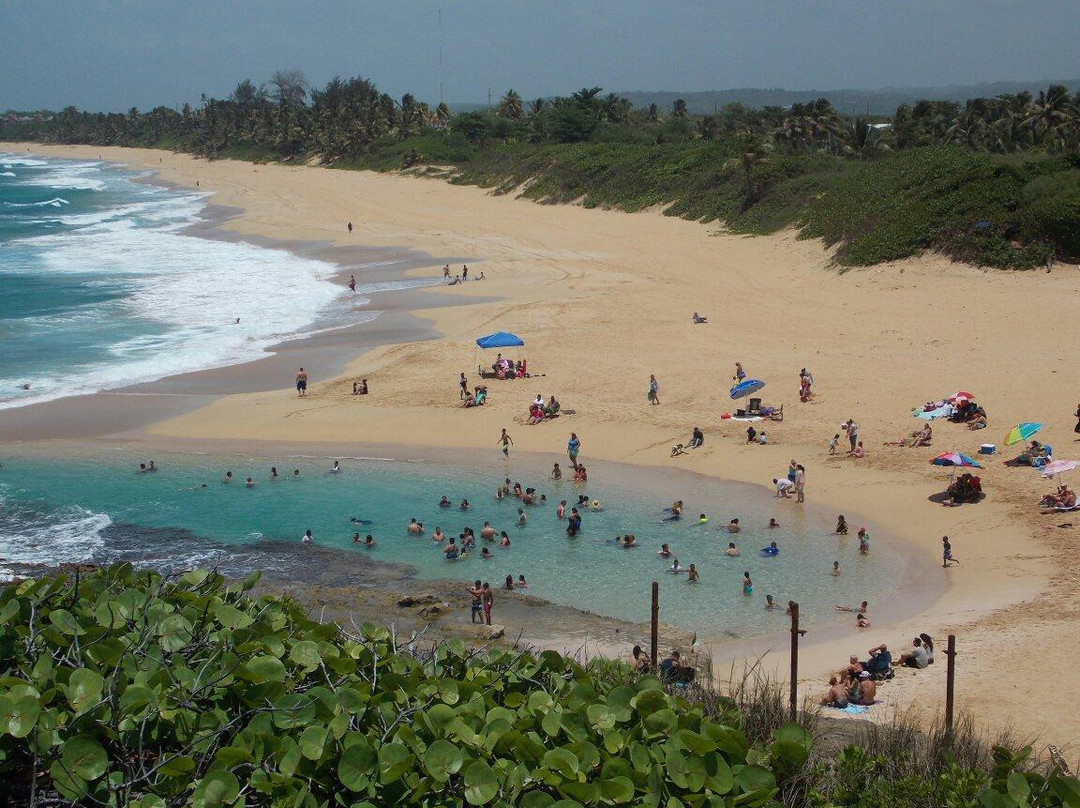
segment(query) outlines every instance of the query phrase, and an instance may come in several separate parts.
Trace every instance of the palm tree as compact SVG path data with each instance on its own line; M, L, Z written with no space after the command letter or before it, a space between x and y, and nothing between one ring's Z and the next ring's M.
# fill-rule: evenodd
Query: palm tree
M519 120L523 117L524 113L523 101L520 95L514 90L510 88L499 103L497 111L500 116L514 120Z
M1033 133L1037 141L1047 142L1052 150L1064 150L1066 144L1076 138L1076 129L1077 109L1066 87L1059 85L1053 85L1045 92L1041 91L1029 110L1027 117L1023 120L1023 126Z
M687 114L687 106L685 100L681 98L677 98L672 105L672 116L679 118L684 118Z

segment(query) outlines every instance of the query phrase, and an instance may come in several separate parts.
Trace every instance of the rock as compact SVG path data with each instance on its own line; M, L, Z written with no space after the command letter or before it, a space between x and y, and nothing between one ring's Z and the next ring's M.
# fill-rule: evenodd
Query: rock
M396 604L400 607L427 606L438 602L438 598L432 594L422 594L420 595L408 595L398 600Z
M505 634L505 626L494 624L486 627L489 639L501 639Z

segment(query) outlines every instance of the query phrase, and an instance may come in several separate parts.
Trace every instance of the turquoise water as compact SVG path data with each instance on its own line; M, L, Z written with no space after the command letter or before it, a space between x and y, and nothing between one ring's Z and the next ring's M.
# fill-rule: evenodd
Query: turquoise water
M764 596L772 593L779 603L799 599L805 620L836 621L834 604L881 600L896 587L906 563L883 539L874 541L870 557L859 557L857 538L831 536L835 516L777 501L767 489L681 475L645 489L635 480L590 481L584 494L601 500L603 511L584 513L581 536L569 539L554 512L558 500L576 501L580 488L545 480L548 467L515 458L507 474L546 495L548 503L526 508L527 526L515 526L519 500L496 501L494 492L505 471L500 460L476 467L451 468L434 463L342 458L342 473L330 475L331 458L244 459L158 454L158 472L139 476L133 470L142 459L114 451L107 460L10 458L0 468L0 556L9 563L108 562L123 559L167 569L220 566L227 574L242 575L253 569L289 576L290 566L307 563L299 539L310 528L316 545L343 553L342 560L362 558L411 565L419 577L502 582L507 574L527 576L531 594L601 614L636 621L648 620L650 581L661 581L662 620L710 637L762 635L786 626L783 610L765 611ZM436 524L455 537L468 525L478 534L485 520L511 536L510 548L491 547L495 559L482 560L478 552L449 563L429 537ZM702 575L697 585L665 572L670 563L654 554L667 541L684 568L694 562ZM662 524L663 508L679 497L693 518ZM612 538L634 532L641 547L629 550L611 545ZM467 497L472 510L440 509L436 503L444 493L455 503ZM373 533L378 545L370 550L351 543L352 532ZM430 535L414 538L404 530L411 516L424 522ZM719 528L736 515L745 529L734 537ZM777 558L762 558L757 551L775 540L782 550ZM742 572L749 571L755 584L752 597L742 594ZM607 480L617 468L590 464L590 470ZM738 559L722 554L732 538L743 551ZM833 560L840 560L842 575L829 575ZM696 524L699 511L712 516L708 525ZM277 466L282 479L268 480L270 465ZM283 543L299 548L296 552L275 552ZM227 469L234 471L232 484L221 483ZM353 525L352 517L371 521L370 525ZM249 490L243 482L250 475L257 484ZM773 515L782 528L766 528Z
M0 401L0 409L155 380L170 375L252 360L273 344L314 329L348 325L374 318L374 312L354 312L354 306L368 302L364 291L419 285L417 281L363 284L364 264L350 267L359 277L358 295L344 295L342 287L330 282L340 268L284 251L196 237L185 232L207 206L208 195L147 184L147 177L101 161L63 160L0 152Z

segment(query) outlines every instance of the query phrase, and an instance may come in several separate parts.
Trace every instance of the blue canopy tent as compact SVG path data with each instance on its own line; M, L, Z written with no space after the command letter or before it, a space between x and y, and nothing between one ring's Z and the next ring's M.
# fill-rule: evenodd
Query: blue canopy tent
M500 331L476 339L477 348L482 350L493 349L520 348L524 346L524 341L516 335L510 332ZM496 375L491 367L486 368L478 362L478 373L483 378L492 377ZM515 353L520 355L520 351Z

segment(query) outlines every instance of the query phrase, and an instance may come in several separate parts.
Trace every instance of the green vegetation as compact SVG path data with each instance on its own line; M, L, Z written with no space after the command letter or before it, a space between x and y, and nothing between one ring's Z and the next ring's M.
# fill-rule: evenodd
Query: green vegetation
M627 99L592 86L565 98L526 100L510 89L493 111L452 114L444 104L433 109L408 93L397 102L365 79L335 80L313 91L298 71L278 71L265 88L245 79L226 100L204 99L202 106L95 115L69 107L58 113L0 117L0 138L170 148L222 159L313 161L340 168L421 169L427 174L552 203L576 202L631 211L659 205L670 215L723 224L737 233L762 234L792 226L837 248L840 265L869 265L932 251L975 264L1012 269L1032 268L1054 257L1080 258L1080 96L1057 84L1036 95L1026 92L959 103L927 100L899 106L892 118L844 118L824 99L754 110L733 102L711 115L692 115L684 99L674 99L669 110L635 108Z
M976 769L940 743L934 756L945 769L938 782L916 781L902 754L886 755L853 746L819 762L808 732L792 722L767 726L746 719L747 701L704 692L689 699L666 691L654 677L636 677L621 663L603 662L585 667L550 651L535 655L500 649L472 651L456 641L421 650L414 637L403 643L387 630L365 625L358 635L310 620L296 602L248 594L257 577L230 585L215 574L190 572L172 581L122 565L88 574L50 577L9 585L0 594L0 805L170 806L521 806L527 808L634 805L674 808L786 805L818 808L863 805L869 792L878 808L906 805L999 808L1080 805L1080 783L1055 771L1022 770L1023 756L999 750L993 771ZM756 726L760 738L747 738L747 726Z

